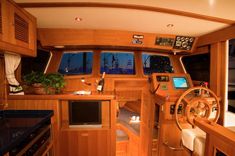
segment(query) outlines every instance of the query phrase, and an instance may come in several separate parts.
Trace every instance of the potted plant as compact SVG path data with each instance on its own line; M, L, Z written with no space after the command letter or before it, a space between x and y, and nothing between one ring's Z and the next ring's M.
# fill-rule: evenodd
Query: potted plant
M54 73L44 74L40 72L31 72L31 73L24 76L23 78L25 83L26 83L27 87L25 88L25 92L27 92L27 90L33 90L33 92L33 93L38 94L57 94L61 92L61 90L65 85L64 76L58 73ZM32 94L32 91L30 91L31 92Z

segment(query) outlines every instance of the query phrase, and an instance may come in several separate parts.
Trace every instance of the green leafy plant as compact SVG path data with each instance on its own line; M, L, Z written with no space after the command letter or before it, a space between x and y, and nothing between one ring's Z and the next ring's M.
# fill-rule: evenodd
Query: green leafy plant
M58 93L60 93L62 88L65 86L65 81L63 75L62 75L58 73L52 73L44 74L40 72L31 72L31 73L24 76L23 78L25 83L30 86L37 87L43 87L47 95L48 94L53 94L53 92Z
M41 72L36 72L32 71L31 73L24 76L23 77L24 82L28 85L31 85L37 83L42 83L44 81L45 77L45 75Z

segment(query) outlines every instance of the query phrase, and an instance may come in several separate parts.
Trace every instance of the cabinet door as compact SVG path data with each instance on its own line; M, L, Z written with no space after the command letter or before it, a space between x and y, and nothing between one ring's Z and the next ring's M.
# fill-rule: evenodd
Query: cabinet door
M0 17L0 49L5 51L9 51L25 55L34 56L36 56L36 18L31 15L23 9L16 5L14 1L10 0L1 0L0 3L1 12Z
M63 156L67 155L72 156L110 156L111 151L110 150L111 141L110 138L110 131L108 130L74 130L70 129L68 130L62 130L60 133L60 155Z
M14 44L15 44L22 47L29 48L28 45L29 47L29 27L30 21L28 17L24 14L17 8L15 8L13 14L12 12L13 18L14 28L13 32L14 30L14 35L13 40Z
M32 54L29 55L36 55L36 19L24 10L15 6L14 13L13 11L12 17L13 15L14 31L13 44L17 45L18 46L26 48L31 51Z

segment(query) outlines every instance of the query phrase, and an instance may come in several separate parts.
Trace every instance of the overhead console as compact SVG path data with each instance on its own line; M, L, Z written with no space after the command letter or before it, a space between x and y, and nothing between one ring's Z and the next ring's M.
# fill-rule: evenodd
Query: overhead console
M38 28L38 37L43 47L52 48L59 48L55 45L63 45L65 49L67 48L72 49L76 48L77 49L87 47L92 48L116 49L124 48L146 51L159 51L171 53L172 52L193 52L194 48L196 44L197 38L192 36L185 36L181 35L179 36L175 35L163 34L159 34L139 32L126 31L110 30L85 30L73 29L43 28Z
M193 87L192 81L189 75L188 74L184 74L166 73L153 73L151 78L152 80L152 91L156 94L164 97L175 96L179 96L185 91L191 87Z

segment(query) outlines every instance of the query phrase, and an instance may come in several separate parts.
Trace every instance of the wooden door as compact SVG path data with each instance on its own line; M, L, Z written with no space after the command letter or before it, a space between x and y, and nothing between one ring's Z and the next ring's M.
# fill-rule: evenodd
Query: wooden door
M108 130L77 130L70 129L66 130L61 130L60 135L60 144L61 142L60 151L60 155L63 156L67 155L72 156L110 156L111 151L110 150L111 141L110 138L110 131Z

